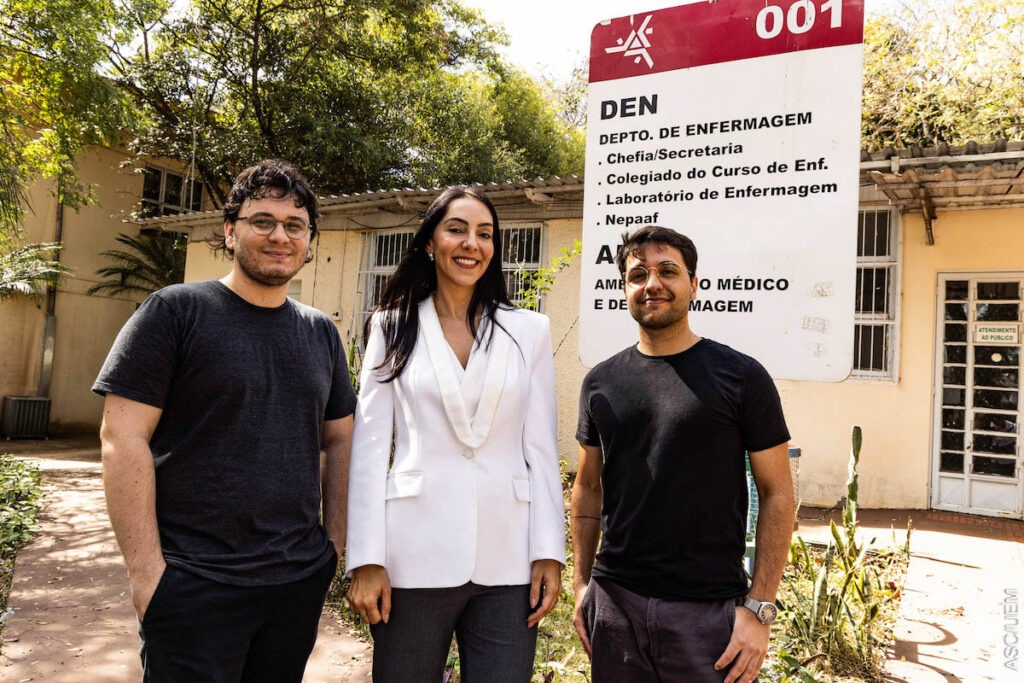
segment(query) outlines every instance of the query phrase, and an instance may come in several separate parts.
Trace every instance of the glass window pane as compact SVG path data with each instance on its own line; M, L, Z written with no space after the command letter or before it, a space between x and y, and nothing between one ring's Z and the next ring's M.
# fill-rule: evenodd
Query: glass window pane
M1015 462L1011 459L986 457L982 456L976 456L972 458L972 474L986 474L1007 477L1015 477Z
M890 270L886 267L876 268L858 267L856 274L857 283L856 306L856 312L863 314L884 314L888 312Z
M1018 398L1016 391L982 390L974 390L974 406L981 408L988 408L1004 410L1017 410Z
M947 388L943 388L942 393L944 406L965 406L965 389Z
M517 227L507 228L502 231L503 247L503 263L510 267L519 264L529 265L540 264L540 228L532 227Z
M858 257L871 257L886 256L890 254L890 213L886 211L865 211L860 213L860 224L858 234Z
M967 337L967 326L964 324L959 324L947 323L945 326L945 341L966 341Z
M887 344L887 326L879 325L855 325L854 367L859 370L884 371L888 369Z
M940 471L945 472L963 473L964 465L964 453L952 453L942 452L940 458Z
M975 434L973 437L973 447L975 452L979 452L992 453L1006 455L1016 455L1016 437L1012 436L998 436L982 434Z
M989 365L1017 367L1019 364L1019 347L1015 346L974 346L974 358L975 364L982 365Z
M944 346L945 358L945 363L966 363L967 351L966 346L948 344Z
M952 304L948 303L945 306L945 320L968 320L967 312L968 308L966 303L956 303Z
M984 300L1013 300L1020 299L1019 287L1019 283L1015 281L1009 282L986 282L978 283L977 290L977 298Z
M170 173L165 173L165 181L163 203L180 208L182 204L183 177Z
M141 201L138 216L140 218L148 218L160 215L160 208L158 204L147 201Z
M1017 433L1017 427L1015 420L1015 415L1009 414L979 413L974 413L974 429L984 431L994 431L1010 433Z
M962 386L966 384L966 367L949 366L943 367L943 383L949 385L958 385Z
M964 432L958 431L951 431L943 430L941 436L941 450L947 450L962 451L964 447Z
M1018 304L995 304L979 303L977 306L977 321L1018 321Z
M977 367L974 372L974 382L976 387L987 387L1018 388L1018 371L1015 369L1005 369L983 368Z
M152 168L146 168L144 171L144 181L142 198L156 202L160 202L160 187L162 174L159 170Z
M968 300L968 281L946 281L946 294L945 298L948 300Z
M965 411L963 410L951 409L942 409L942 426L947 428L962 429L964 428L964 421Z
M187 188L186 205L193 211L200 211L202 208L203 183L194 181L189 181Z

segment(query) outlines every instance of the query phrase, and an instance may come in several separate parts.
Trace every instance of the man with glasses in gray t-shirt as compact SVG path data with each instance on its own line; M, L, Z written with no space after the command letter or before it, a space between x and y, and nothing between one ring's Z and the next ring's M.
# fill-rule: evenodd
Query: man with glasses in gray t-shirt
M150 295L121 331L92 389L106 398L101 433L105 490L110 519L127 565L132 601L138 616L145 681L300 681L316 637L320 612L344 542L349 447L355 402L343 347L334 324L323 313L287 298L288 283L313 256L309 245L317 230L318 202L304 177L290 165L270 160L241 172L225 205L223 231L216 246L232 258L232 271L220 280L171 286Z

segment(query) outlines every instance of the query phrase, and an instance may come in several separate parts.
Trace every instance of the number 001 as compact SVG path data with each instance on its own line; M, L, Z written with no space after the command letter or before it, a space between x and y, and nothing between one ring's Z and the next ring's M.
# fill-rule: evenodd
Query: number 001
M810 30L813 26L816 18L817 10L812 0L796 0L784 14L783 9L776 5L767 5L760 10L756 18L756 31L758 36L763 39L771 39L777 37L782 31L785 26L791 34L801 34ZM821 6L821 11L829 13L830 17L830 28L837 28L841 26L842 16L842 0L826 0Z

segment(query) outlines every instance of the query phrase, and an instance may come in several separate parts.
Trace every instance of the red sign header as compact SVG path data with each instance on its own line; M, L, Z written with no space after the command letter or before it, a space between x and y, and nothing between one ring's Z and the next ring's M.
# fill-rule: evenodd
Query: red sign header
M699 66L806 50L861 43L863 39L863 0L717 0L640 13L599 24L592 31L590 61L590 82L606 81Z

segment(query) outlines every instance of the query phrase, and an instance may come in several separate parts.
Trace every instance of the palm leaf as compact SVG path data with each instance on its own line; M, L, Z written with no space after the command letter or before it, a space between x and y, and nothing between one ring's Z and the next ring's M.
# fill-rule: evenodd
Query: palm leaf
M54 259L62 246L54 243L39 243L21 247L0 255L0 302L17 296L40 297L48 286L55 286L72 271L65 265Z
M187 239L184 235L172 233L145 233L135 237L122 234L115 239L128 250L108 250L101 254L113 263L96 271L104 280L90 287L87 293L91 295L99 293L117 294L148 294L167 286L184 280Z

